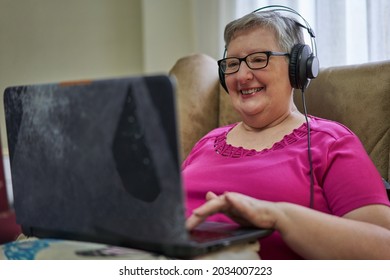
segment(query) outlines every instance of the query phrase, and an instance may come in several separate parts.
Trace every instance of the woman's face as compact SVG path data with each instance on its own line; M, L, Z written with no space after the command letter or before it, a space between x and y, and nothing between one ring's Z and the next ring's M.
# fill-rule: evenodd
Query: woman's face
M271 124L279 118L290 112L292 99L292 88L290 84L288 70L288 61L285 56L270 56L268 66L262 69L253 70L248 67L245 62L241 62L239 71L225 76L225 80L233 106L239 113L245 123L252 124L256 126L263 127ZM265 51L282 51L278 46L273 32L264 28L254 28L238 32L228 45L227 52L227 57L244 57L251 53Z

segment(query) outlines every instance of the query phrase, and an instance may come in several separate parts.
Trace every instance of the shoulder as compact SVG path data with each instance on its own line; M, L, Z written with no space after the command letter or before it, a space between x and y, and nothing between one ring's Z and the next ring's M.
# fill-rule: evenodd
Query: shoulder
M313 132L321 134L321 136L326 137L326 136L332 138L337 141L338 140L343 137L348 136L356 137L356 135L346 126L338 122L330 120L317 117L311 117L310 128Z
M225 126L219 127L212 130L205 135L199 140L195 146L199 143L202 142L206 141L210 139L213 139L221 135L226 133L232 129L237 123L233 123L235 124L230 124Z
M326 119L315 117L311 117L310 128L312 135L313 142L324 149L334 150L345 149L356 149L355 152L361 151L362 152L366 152L362 142L356 134L349 128L343 124L338 122ZM325 150L322 151L325 152Z
M341 152L352 152L356 154L360 154L362 156L367 153L361 141L357 135L350 129L346 126L342 124L335 121L320 118L316 117L312 117L310 124L310 129L312 133L311 137L313 145L318 147L323 154L332 155L337 155Z

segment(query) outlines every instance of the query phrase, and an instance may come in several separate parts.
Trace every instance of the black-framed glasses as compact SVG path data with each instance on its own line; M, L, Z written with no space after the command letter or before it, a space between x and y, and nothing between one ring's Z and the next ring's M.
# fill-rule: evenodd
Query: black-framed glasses
M255 70L265 68L268 64L270 56L289 56L289 53L268 51L263 52L257 52L250 54L245 57L241 58L235 57L230 57L222 59L218 61L218 65L221 71L225 74L232 74L238 72L242 61L244 61L250 69Z

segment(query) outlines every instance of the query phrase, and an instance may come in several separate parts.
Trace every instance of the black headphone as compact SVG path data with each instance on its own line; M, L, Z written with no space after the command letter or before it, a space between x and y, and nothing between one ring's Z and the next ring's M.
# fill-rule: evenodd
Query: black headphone
M306 25L296 22L299 26L306 29L310 35L312 48L307 45L303 44L298 44L294 45L292 49L290 54L289 67L289 77L291 85L294 88L304 90L309 84L311 79L317 78L319 71L319 62L316 56L316 47L315 36L314 32L308 23L298 12L291 8L285 6L277 5L273 5L260 8L255 10L251 13L254 13L265 10L276 11L281 11L290 12L300 17ZM228 92L228 90L225 81L225 75L219 67L219 76L220 82L224 89ZM226 55L227 49L225 48L223 59ZM313 49L315 53L313 53L311 49Z

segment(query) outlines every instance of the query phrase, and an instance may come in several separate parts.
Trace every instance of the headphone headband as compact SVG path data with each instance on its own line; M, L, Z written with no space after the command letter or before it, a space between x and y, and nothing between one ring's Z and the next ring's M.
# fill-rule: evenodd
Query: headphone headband
M317 53L317 49L315 39L315 33L306 19L299 13L295 10L289 7L281 5L269 5L255 10L251 13L256 13L260 11L264 11L267 10L275 12L290 12L298 16L304 23L304 25L297 21L296 22L299 26L307 30L307 31L310 36L312 50L316 57Z

